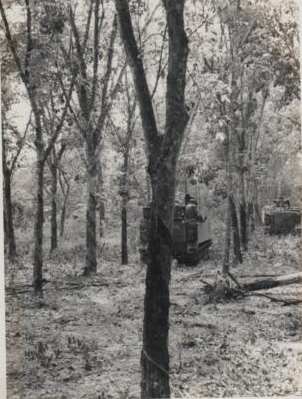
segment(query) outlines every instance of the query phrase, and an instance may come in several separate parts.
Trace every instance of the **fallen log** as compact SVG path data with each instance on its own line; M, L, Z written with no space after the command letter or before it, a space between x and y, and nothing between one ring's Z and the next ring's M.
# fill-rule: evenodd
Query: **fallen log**
M273 278L264 279L260 280L257 280L253 282L242 285L241 288L246 291L254 291L273 288L293 284L297 284L302 282L302 273L299 273L295 274L289 275Z
M219 302L225 300L232 300L241 298L252 295L267 297L269 299L275 302L282 302L284 306L293 305L301 303L301 300L294 300L272 297L266 294L262 294L252 293L255 291L262 290L266 290L277 287L293 284L298 284L302 282L302 273L298 273L279 277L257 280L247 284L239 285L238 281L231 275L228 276L236 283L237 287L235 288L230 286L228 279L224 278L218 278L213 284L200 280L205 284L203 288L204 291L207 295L207 299L205 303Z

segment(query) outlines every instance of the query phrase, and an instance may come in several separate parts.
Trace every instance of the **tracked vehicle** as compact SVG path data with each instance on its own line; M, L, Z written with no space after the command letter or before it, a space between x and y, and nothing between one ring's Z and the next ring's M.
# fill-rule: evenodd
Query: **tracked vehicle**
M210 223L207 219L203 221L192 220L186 217L186 206L175 205L173 235L173 244L172 249L174 258L180 262L188 266L196 266L202 258L207 258L209 255L209 249L212 244L210 225ZM146 247L148 240L148 233L150 226L150 207L143 207L143 217L140 228L141 248L140 247L141 258L144 263L146 261L147 253Z
M272 235L300 234L301 234L301 212L298 208L290 207L290 201L281 199L274 200L274 204L270 206L266 206L263 210L262 219L263 217L264 229L265 233Z

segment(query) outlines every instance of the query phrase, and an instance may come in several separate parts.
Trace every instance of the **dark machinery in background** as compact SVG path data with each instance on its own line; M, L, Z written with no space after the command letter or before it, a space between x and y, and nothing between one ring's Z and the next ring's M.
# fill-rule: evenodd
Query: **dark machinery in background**
M210 224L206 217L202 217L198 212L198 206L197 199L201 202L202 195L200 191L200 187L196 170L196 166L189 165L183 170L184 174L179 182L180 184L180 193L185 193L184 198L184 205L175 204L174 215L174 223L172 235L172 251L174 259L177 259L179 263L192 266L197 265L201 259L209 257L209 249L212 244ZM143 217L140 226L140 239L141 243L140 252L142 261L146 263L148 255L147 246L151 220L151 207L143 207ZM182 183L184 186L182 189Z
M189 219L186 214L186 207L177 205L175 206L173 235L173 256L181 263L192 266L197 265L202 258L209 258L209 249L212 245L210 225L209 221L206 219L202 221Z
M209 249L212 243L211 237L210 224L208 220L199 221L197 220L188 219L186 215L186 206L175 205L173 235L173 257L179 261L179 262L189 266L196 266L202 258L207 258L209 255ZM150 207L143 207L143 218L141 222L140 231L141 248L140 249L141 259L144 263L147 259L147 249L148 237L150 226Z
M265 233L272 235L299 234L301 234L301 213L299 209L290 206L290 201L286 200L281 197L281 198L275 200L273 205L264 207L262 216L263 220Z

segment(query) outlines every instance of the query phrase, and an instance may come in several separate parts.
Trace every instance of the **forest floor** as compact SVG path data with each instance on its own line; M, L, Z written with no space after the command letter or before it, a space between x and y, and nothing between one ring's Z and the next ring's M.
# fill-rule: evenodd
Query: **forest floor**
M8 399L113 399L140 398L140 353L142 345L142 324L145 269L135 258L126 266L121 266L117 260L119 249L113 238L112 243L108 242L96 276L92 278L81 277L84 261L83 248L79 247L56 251L45 259L45 278L44 295L42 299L33 298L31 291L31 267L29 255L13 267L6 264L6 310ZM271 396L302 395L302 304L285 306L283 302L276 302L266 297L253 295L243 298L225 302L207 304L202 280L213 281L219 265L219 255L214 245L211 259L201 262L199 266L187 268L173 265L171 287L170 333L171 377L172 397ZM301 260L301 239L294 237L263 237L260 233L254 239L242 265L232 269L232 273L241 282L252 282L258 277L286 275L302 271ZM288 285L257 293L266 293L278 299L302 299L302 285Z

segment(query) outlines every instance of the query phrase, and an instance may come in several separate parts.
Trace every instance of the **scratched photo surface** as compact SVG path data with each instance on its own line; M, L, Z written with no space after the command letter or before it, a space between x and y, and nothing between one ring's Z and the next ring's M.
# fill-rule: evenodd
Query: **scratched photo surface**
M302 180L300 77L300 16L297 0L0 0L1 106L3 209L2 279L4 283L2 340L1 399L119 399L302 396L302 303L301 226Z

